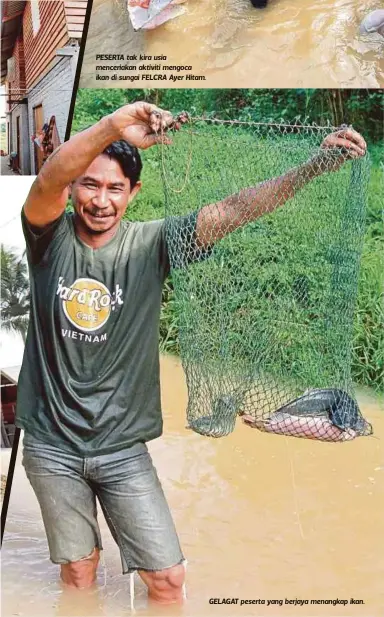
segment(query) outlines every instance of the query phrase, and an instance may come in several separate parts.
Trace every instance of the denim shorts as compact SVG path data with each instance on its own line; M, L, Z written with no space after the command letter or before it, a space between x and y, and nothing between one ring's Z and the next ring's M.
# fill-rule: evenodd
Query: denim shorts
M102 549L101 535L97 519L96 496L112 535L120 550L123 574L139 570L156 571L168 568L184 561L173 520L152 460L145 444L141 443L115 453L86 458L65 452L51 445L37 440L29 434L24 434L23 465L39 502L49 546L51 560L58 565L78 561L90 555L95 547Z

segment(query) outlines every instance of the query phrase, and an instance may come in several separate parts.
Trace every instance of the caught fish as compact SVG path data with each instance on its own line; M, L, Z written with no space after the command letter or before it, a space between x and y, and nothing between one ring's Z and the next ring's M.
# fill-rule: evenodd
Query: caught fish
M136 31L143 29L153 29L174 18L184 13L186 11L180 5L184 3L187 0L128 0L128 11L131 22L134 29Z
M326 441L345 441L354 439L358 434L352 429L343 430L333 425L331 421L324 417L309 417L297 416L280 412L271 415L269 419L264 421L256 419L249 415L242 416L242 420L246 425L260 430L266 432L290 436L301 437Z
M243 414L242 419L246 425L266 432L326 441L344 441L351 440L359 436L373 434L372 425L365 420L362 416L356 402L345 391L334 389L317 389L319 390L308 391L302 396L277 410L267 419L256 418L249 414Z
M187 427L202 435L216 438L225 436L232 432L234 428L238 411L238 402L236 397L231 395L225 395L219 398L212 404L212 414L199 417L190 421Z

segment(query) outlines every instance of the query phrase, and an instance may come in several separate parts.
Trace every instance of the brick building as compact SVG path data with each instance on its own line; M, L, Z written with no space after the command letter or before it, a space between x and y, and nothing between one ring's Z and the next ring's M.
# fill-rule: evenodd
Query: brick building
M35 143L34 138L42 135L42 129L50 127L49 138L55 147L64 140L66 126L86 8L87 0L1 0L1 33L2 37L1 62L1 83L5 84L7 107L7 139L8 153L16 153L15 166L24 175L37 174L45 158L41 147Z

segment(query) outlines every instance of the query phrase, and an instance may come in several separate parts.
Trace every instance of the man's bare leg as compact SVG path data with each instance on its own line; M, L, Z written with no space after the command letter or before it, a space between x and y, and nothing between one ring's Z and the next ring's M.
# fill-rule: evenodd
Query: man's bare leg
M95 582L98 563L100 558L99 549L95 548L89 556L75 562L61 565L61 578L63 582L69 586L77 588L90 588Z
M183 586L185 579L185 569L183 563L178 565L159 571L146 571L140 570L139 574L142 579L148 588L148 598L151 603L164 605L171 604L183 604Z

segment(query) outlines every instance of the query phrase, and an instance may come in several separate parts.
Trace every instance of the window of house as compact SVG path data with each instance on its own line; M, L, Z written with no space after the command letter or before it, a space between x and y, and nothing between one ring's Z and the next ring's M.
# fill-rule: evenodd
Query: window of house
M33 32L34 36L36 35L40 27L40 21L39 4L39 0L31 0L31 8L32 18Z

